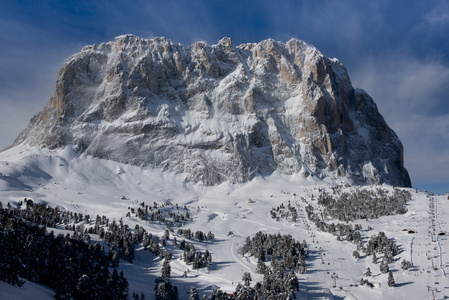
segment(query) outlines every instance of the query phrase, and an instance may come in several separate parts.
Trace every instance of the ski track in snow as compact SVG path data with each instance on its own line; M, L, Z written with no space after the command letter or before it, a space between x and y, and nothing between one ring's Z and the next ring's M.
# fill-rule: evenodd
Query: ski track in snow
M230 250L234 259L242 266L246 268L248 270L252 277L255 275L251 269L243 262L242 261L239 256L235 254L234 249L234 242L233 240L231 244L231 248Z

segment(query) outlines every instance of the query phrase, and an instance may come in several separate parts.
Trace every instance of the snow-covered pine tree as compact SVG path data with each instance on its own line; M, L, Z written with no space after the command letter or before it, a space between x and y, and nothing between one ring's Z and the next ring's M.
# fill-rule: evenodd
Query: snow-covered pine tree
M359 283L360 286L364 286L365 284L365 280L362 276Z
M197 287L191 286L189 292L189 300L199 300L199 296L196 288Z
M247 272L245 272L242 277L242 281L243 281L245 286L249 286L252 280L251 274Z
M388 286L391 287L395 287L396 284L394 279L393 274L390 270L388 274Z
M262 260L258 259L256 270L257 273L262 274L265 272L266 268L267 268L265 264Z
M298 262L296 266L296 272L299 272L297 273L302 274L306 273L306 263L304 257L301 255Z
M161 271L161 277L165 279L166 278L170 278L171 271L171 267L168 259L165 259L163 263L163 265Z
M401 269L406 270L408 270L411 266L411 262L404 259L403 260L401 263Z

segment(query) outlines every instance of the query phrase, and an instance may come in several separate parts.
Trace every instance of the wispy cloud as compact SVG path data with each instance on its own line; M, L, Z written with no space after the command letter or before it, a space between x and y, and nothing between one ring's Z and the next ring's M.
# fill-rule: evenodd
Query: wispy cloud
M433 26L438 26L442 25L447 24L449 23L449 5L447 1L444 1L432 9L422 17L424 22Z

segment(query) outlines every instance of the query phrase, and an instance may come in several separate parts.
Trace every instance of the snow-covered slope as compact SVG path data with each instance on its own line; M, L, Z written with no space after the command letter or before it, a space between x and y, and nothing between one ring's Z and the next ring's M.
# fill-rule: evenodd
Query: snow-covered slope
M394 275L397 287L389 288L387 282L388 275L379 272L379 264L372 263L372 257L363 255L357 260L351 256L357 245L346 241L338 241L335 235L318 230L315 224L308 219L305 212L309 204L319 209L316 199L323 190L332 194L337 185L310 176L306 178L299 174L287 176L276 172L264 178L260 177L243 184L234 184L226 182L212 188L186 182L182 175L150 168L146 169L131 165L77 154L69 148L50 150L37 147L30 148L23 145L0 153L0 200L4 207L9 203L13 206L26 197L36 202L92 216L100 214L117 221L121 219L132 228L138 224L153 233L162 236L166 227L161 224L141 221L136 216L125 217L130 207L137 207L140 202L186 205L191 212L192 220L183 227L193 230L211 231L216 235L214 240L201 242L194 240L188 241L204 253L206 249L212 254L213 264L210 272L204 269L194 270L180 259L182 252L168 239L166 248L174 254L171 264L172 271L171 282L178 286L181 299L187 298L186 293L190 286L196 286L200 294L210 294L215 286L231 293L240 281L244 272L250 272L254 283L263 279L256 271L257 260L248 256L243 257L239 252L247 236L254 236L255 232L289 234L298 241L306 240L311 253L307 261L307 273L298 275L301 290L296 294L303 299L324 299L329 292L339 299L431 299L432 291L439 300L449 296L449 280L445 275L449 270L448 243L447 236L437 236L441 232L448 232L449 202L447 196L430 196L426 193L409 189L412 193L412 199L407 205L408 213L346 223L363 225L362 238L365 244L371 236L382 231L399 245L400 252L389 266ZM154 299L154 279L160 275L162 260L137 245L134 264L121 261L119 269L124 272L130 283L130 292L144 293L147 299ZM53 298L48 290L28 282L20 290L1 283L0 299L28 299L30 295L39 295L40 299ZM270 209L286 203L293 205L299 213L295 222L270 217ZM374 287L360 286L359 281L368 266L374 274L368 278ZM386 189L391 194L395 188L385 185L362 187L368 190ZM413 267L405 272L400 267L402 259L411 260ZM344 192L354 191L357 187L339 187ZM337 288L333 287L332 275L338 275ZM414 230L412 235L403 229ZM227 236L230 230L235 236ZM339 222L329 218L328 222ZM187 270L187 278L182 277ZM93 241L99 237L92 236Z
M58 74L55 93L43 111L34 117L14 143L44 146L51 149L71 145L76 152L148 168L154 167L186 174L188 181L214 185L227 181L243 183L259 175L267 176L275 173L334 178L362 184L381 183L403 186L411 186L408 174L403 164L402 145L395 133L388 127L372 99L362 90L353 88L345 68L338 60L325 58L316 48L294 39L284 43L269 39L256 44L243 44L236 47L228 37L220 40L217 45L208 46L202 41L187 47L174 44L165 38L143 39L130 35L124 35L111 42L85 47L81 52L70 57Z

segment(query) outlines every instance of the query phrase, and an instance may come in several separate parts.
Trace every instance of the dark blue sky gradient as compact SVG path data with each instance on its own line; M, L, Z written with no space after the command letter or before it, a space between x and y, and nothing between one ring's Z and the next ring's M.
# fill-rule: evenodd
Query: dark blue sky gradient
M129 33L145 38L163 36L186 46L200 39L214 45L222 37L229 36L237 44L260 41L269 38L285 42L291 38L301 39L316 47L328 57L337 57L347 68L354 86L365 89L374 99L388 123L401 138L405 149L405 163L410 173L413 184L421 188L433 183L440 183L432 188L435 192L449 191L449 1L357 1L149 1L20 1L2 0L0 4L0 116L0 148L9 145L32 116L43 108L47 100L53 93L56 75L67 57L80 51L83 46L112 40L117 36Z

